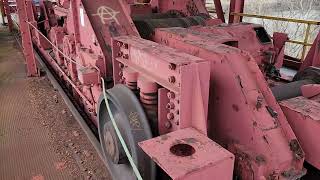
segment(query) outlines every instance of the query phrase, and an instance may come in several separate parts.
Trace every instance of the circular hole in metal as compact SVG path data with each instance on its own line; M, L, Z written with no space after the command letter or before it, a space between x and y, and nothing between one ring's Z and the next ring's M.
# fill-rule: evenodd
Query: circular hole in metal
M184 157L193 155L195 153L195 149L190 145L186 144L177 144L175 145L170 148L170 152L177 156L179 156Z

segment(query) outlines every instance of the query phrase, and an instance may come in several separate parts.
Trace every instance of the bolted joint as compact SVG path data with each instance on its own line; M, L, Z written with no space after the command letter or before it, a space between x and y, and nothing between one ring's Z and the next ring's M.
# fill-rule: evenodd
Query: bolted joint
M165 128L170 129L172 126L171 122L169 121L168 120L165 124Z
M166 107L168 109L174 109L175 107L174 103L171 102L167 104Z
M170 83L175 83L175 81L176 81L174 76L170 76L169 75L168 80Z
M175 93L173 92L169 92L168 91L167 96L169 99L174 99L175 97Z
M167 115L167 119L171 120L174 119L174 114L172 113L168 113Z
M172 63L171 62L168 66L170 70L175 70L176 69L176 65Z

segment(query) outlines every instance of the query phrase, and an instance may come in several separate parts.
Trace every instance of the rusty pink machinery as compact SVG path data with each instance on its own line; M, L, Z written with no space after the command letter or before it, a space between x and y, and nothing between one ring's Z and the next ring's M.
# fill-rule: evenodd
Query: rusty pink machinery
M241 23L241 18L230 15L230 23L226 25L220 1L214 0L218 18L214 19L210 17L203 0L97 0L93 1L85 0L32 1L17 0L19 23L29 76L39 76L39 71L34 53L38 53L75 104L97 131L107 165L114 179L137 179L111 122L110 114L112 114L134 161L143 179L163 179L186 180L197 179L288 180L299 179L308 172L303 165L305 161L320 170L320 140L317 135L320 129L318 121L320 117L320 76L318 67L320 60L320 34L317 38L297 74L292 80L284 82L280 70L285 61L284 50L288 36L283 33L274 33L272 40L264 28L257 24ZM234 12L243 12L244 0L232 0L230 8ZM107 111L102 93L101 77L106 82L108 101L111 110ZM271 81L279 85L273 87Z

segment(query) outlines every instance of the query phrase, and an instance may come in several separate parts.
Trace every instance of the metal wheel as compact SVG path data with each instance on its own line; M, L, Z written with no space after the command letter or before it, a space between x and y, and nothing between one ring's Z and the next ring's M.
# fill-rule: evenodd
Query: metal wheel
M151 130L144 112L138 100L132 91L123 85L117 85L111 89L107 90L108 101L110 106L111 112L126 143L133 159L141 174L143 179L152 180L156 179L156 167L154 163L142 150L138 145L138 142L152 138ZM99 100L98 118L99 126L98 128L101 146L108 164L107 165L113 179L118 180L131 180L136 179L135 175L116 134L106 108L103 96Z

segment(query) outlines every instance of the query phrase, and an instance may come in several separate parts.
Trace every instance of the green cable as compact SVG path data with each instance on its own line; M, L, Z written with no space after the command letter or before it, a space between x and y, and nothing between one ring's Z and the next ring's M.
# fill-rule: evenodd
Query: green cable
M102 78L101 77L102 82L103 92L104 97L106 106L112 123L118 137L128 159L138 180L143 180L139 171L133 160L132 156L131 156L127 146L119 130L112 113L109 105L107 95L106 95L104 79Z

